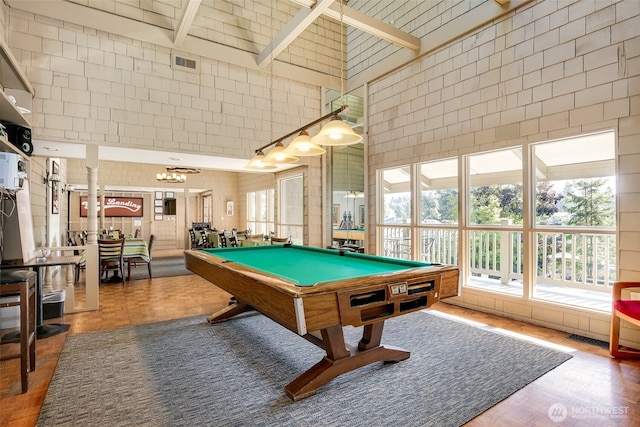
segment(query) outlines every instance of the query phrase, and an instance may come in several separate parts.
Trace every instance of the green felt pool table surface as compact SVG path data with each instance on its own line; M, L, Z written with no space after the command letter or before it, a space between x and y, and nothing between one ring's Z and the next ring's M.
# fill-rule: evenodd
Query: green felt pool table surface
M412 269L418 267L427 267L431 264L404 260L334 250L292 245L273 245L267 246L208 249L202 251L223 259L227 262L233 262L274 275L292 282L298 286L311 286L320 283L394 272Z

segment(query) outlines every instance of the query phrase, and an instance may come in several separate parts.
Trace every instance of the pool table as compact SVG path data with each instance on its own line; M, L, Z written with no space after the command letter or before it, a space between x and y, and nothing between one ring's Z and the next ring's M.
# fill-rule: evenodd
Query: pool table
M231 305L207 317L210 323L225 320L243 312L254 309L324 349L327 353L324 358L285 387L286 394L295 401L314 395L318 388L344 373L375 362L397 362L409 358L410 352L381 344L384 320L426 308L443 298L457 295L459 271L456 266L430 264L335 250L286 244L280 245L195 250L185 250L185 263L188 269L233 295ZM363 326L363 335L357 346L349 349L345 342L342 327L349 326Z

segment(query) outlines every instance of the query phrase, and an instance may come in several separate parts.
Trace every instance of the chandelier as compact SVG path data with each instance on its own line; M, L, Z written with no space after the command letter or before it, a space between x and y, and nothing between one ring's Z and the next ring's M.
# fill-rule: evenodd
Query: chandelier
M170 173L159 173L155 175L158 182L159 181L169 183L182 183L186 182L186 175L184 174Z

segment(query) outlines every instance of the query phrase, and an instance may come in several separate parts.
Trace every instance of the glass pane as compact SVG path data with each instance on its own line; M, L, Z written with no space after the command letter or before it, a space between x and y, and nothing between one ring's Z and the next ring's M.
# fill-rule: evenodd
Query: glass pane
M469 200L470 224L478 225L522 224L523 201L522 180L522 151L520 147L470 156L468 160L469 174Z
M421 224L458 224L458 163L456 158L447 160L425 163L419 166L421 196L419 208L420 212L419 216Z
M411 176L409 166L403 166L403 167L385 170L381 172L381 177L382 181L381 186L383 189L383 216L385 224L411 224Z
M255 198L256 196L254 192L251 192L247 193L247 220L250 221L255 221L256 219L256 209Z
M382 228L383 234L383 256L404 259L412 259L411 234L411 229L408 227L400 227L386 226Z
M304 217L303 206L303 177L301 176L280 180L281 195L280 200L281 204L280 209L280 223L288 225L302 225Z
M615 228L615 143L613 132L610 132L539 144L534 147L534 154L536 169L536 224L541 225Z
M602 311L610 311L610 292L617 275L616 266L617 245L615 231L616 206L615 153L615 132L604 132L534 145L536 200L536 277L533 294L535 298Z

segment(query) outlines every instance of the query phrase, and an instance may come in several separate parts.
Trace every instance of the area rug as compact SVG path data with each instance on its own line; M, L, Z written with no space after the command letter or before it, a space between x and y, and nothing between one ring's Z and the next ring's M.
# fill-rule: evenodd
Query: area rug
M152 274L153 278L168 277L187 275L194 274L185 267L184 255L177 257L171 257L153 258L151 264ZM146 264L140 264L135 267L132 264L131 271L131 280L149 279L148 269Z
M411 350L411 358L396 364L376 363L342 375L321 388L316 395L297 402L291 401L284 393L284 386L320 360L324 354L322 350L260 314L254 313L210 326L204 316L68 336L37 422L38 426L74 426L78 425L111 426L371 426L386 425L421 426L460 426L571 357L558 351L425 312L416 312L386 321L383 343ZM348 327L344 330L347 342L358 342L361 329Z

